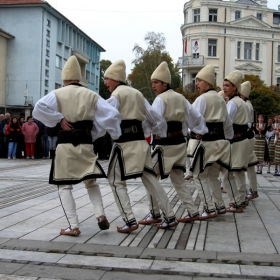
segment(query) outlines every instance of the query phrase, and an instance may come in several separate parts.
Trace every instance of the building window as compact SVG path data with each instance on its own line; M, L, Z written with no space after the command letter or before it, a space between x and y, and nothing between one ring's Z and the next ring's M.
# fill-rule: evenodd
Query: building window
M239 40L237 43L237 59L240 59L241 57L241 43Z
M47 26L50 27L51 27L51 22L48 18L47 20Z
M48 56L50 56L50 52L47 48L46 51L46 56L50 57Z
M90 81L90 72L88 71L86 71L86 79L89 83Z
M49 77L49 70L47 69L45 69L45 76L48 77Z
M55 83L55 89L57 89L61 88L61 84L57 83Z
M241 11L235 11L235 20L237 20L241 18Z
M191 82L194 86L196 82L196 77L197 73L192 73L191 76Z
M251 60L252 58L252 43L245 42L244 45L244 59L248 59Z
M49 85L49 81L47 80L45 80L45 86L48 87Z
M47 38L46 42L46 46L49 47L50 47L50 42Z
M280 46L278 46L278 52L277 59L278 57L277 61L280 62Z
M93 85L95 81L95 77L94 73L91 73L91 82Z
M45 95L49 94L48 93L48 90L45 90Z
M256 47L255 60L259 60L260 46L260 44L258 43L256 43Z
M49 60L47 58L45 61L45 66L49 67Z
M213 39L208 39L208 56L212 57L216 57L217 55L217 40Z
M56 62L55 66L60 69L62 69L62 58L60 56L56 55Z
M47 30L46 36L47 35L49 38L50 36L50 30Z
M256 15L257 19L258 19L262 21L262 13L257 13L257 17Z
M212 22L217 22L217 9L209 9L209 21Z
M192 21L196 22L200 22L200 9L197 9L193 10L193 18L194 20Z

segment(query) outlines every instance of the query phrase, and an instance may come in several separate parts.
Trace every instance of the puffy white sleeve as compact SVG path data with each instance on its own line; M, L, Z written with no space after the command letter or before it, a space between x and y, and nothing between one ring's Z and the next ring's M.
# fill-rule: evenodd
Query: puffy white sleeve
M193 107L199 111L202 116L204 116L206 109L206 101L205 97L201 95L202 96L197 97L193 104L192 105Z
M38 119L40 121L45 125L48 127L55 127L64 117L58 110L56 97L54 93L54 91L52 91L43 97L36 103L32 114L34 118Z
M151 135L151 133L159 136L163 138L167 137L167 125L166 121L163 116L163 114L160 114L154 106L154 102L152 107L146 99L145 98L146 115L146 119L142 122L142 126L144 131L145 138Z
M96 104L94 118L93 122L92 135L93 141L100 137L104 136L106 132L106 131L110 134L111 138L115 140L119 138L121 135L121 127L120 129L121 117L119 111L114 107L107 102L100 96L99 96Z
M187 127L192 131L198 134L204 135L204 134L208 133L208 128L207 128L205 120L203 116L205 112L206 108L206 101L204 97L203 96L199 96L196 100L192 106L189 101L186 98L186 119ZM185 135L185 131L183 131Z
M225 120L223 128L224 130L225 138L228 139L232 139L234 135L233 127L232 125L232 121L229 115L227 114L226 120Z
M234 102L230 100L229 102L228 100L227 106L227 110L229 115L231 119L232 120L233 120L237 113L238 108L235 102Z

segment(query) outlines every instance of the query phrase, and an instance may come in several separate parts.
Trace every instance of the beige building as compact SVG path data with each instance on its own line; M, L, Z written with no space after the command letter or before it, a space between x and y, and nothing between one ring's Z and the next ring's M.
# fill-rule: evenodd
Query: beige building
M195 82L195 77L200 69L209 64L214 65L216 72L216 82L218 86L222 87L223 79L226 75L235 70L240 70L244 75L249 74L258 75L268 85L273 85L280 84L280 5L278 11L267 7L267 0L258 0L254 1L250 0L191 0L184 5L184 23L181 27L183 42L183 56L179 58L179 66L182 70L183 84L184 87Z
M7 41L14 38L15 37L1 29L0 30L0 77L0 105L4 105L2 106L5 107L6 110L6 81L8 77L7 76L7 49L8 45Z

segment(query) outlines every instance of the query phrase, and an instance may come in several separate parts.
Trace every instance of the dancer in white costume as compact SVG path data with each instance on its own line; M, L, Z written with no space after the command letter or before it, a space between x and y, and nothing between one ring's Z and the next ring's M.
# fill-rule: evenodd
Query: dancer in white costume
M54 127L60 122L62 130L59 133L59 138L55 156L53 160L50 175L50 184L54 184L58 185L58 190L62 206L69 224L69 228L61 230L60 234L67 235L76 236L80 234L78 216L76 212L76 205L72 193L73 185L83 181L87 189L89 197L93 205L100 229L104 230L109 228L109 223L105 215L99 186L96 182L95 178L106 177L106 176L93 151L92 141L104 135L108 131L113 139L118 139L121 134L120 127L120 115L118 111L107 103L105 100L96 93L86 88L82 87L79 83L81 79L81 70L76 56L71 56L67 61L62 71L62 77L65 87L52 91L37 102L33 112L33 116L49 127Z

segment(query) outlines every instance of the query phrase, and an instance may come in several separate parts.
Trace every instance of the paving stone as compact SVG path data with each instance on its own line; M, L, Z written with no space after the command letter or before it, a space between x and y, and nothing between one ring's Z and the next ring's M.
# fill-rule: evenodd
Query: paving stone
M26 276L40 277L54 279L85 280L90 279L94 280L98 280L102 278L102 276L107 272L100 270L92 270L88 269L60 267L52 266L51 268L48 266L28 264L16 272L17 275Z
M120 272L108 272L103 276L102 280L147 280L171 280L192 280L192 277L187 277L183 276L173 275L171 279L170 275L160 275L152 274L148 275L136 273Z
M245 253L227 252L217 252L217 259L220 260L226 260L239 261L243 261L260 262L258 263L265 262L269 262L273 263L280 262L280 255L278 254L263 254Z
M0 272L4 274L12 274L16 271L23 267L24 266L23 264L13 263L4 262L0 262Z
M146 248L141 255L140 258L144 258L159 257L178 258L183 259L187 258L196 259L216 259L216 252L198 251L186 250L182 250L162 249L154 249Z
M67 255L61 259L56 263L61 264L69 264L67 265L73 264L86 266L105 267L109 267L123 269L136 269L140 270L145 269L149 269L152 264L153 261L151 260L130 259L126 258L115 258L107 257L91 256L71 255Z
M11 239L7 238L0 238L0 245L4 243L5 243Z
M234 276L239 276L241 275L239 267L239 265L218 264L204 263L193 263L195 262L190 263L186 262L160 261L155 260L152 265L151 270L154 270L162 272L164 271L168 273L173 272L180 272L184 274L188 275L193 273L202 275L205 274L213 274L222 275L224 274Z
M258 277L266 277L266 279L279 279L280 273L280 267L268 266L252 266L248 265L248 266L241 265L240 267L241 273L242 275Z
M0 274L0 279L3 280L36 280L39 278L37 277L24 277L12 275L8 275Z
M127 247L123 247L111 245L88 244L87 244L77 244L71 248L67 253L75 254L80 253L89 253L93 255L96 254L106 254L112 256L121 256L125 257L134 256L140 256L144 249L143 248Z
M49 252L53 251L54 252L65 252L74 246L77 243L65 242L53 242L34 240L27 240L11 239L0 246L2 247L0 248L14 248L18 250L23 250L40 251Z
M0 258L10 259L20 261L36 261L40 260L43 262L50 262L54 263L61 259L64 255L64 254L47 253L39 252L22 251L12 250L0 249Z

